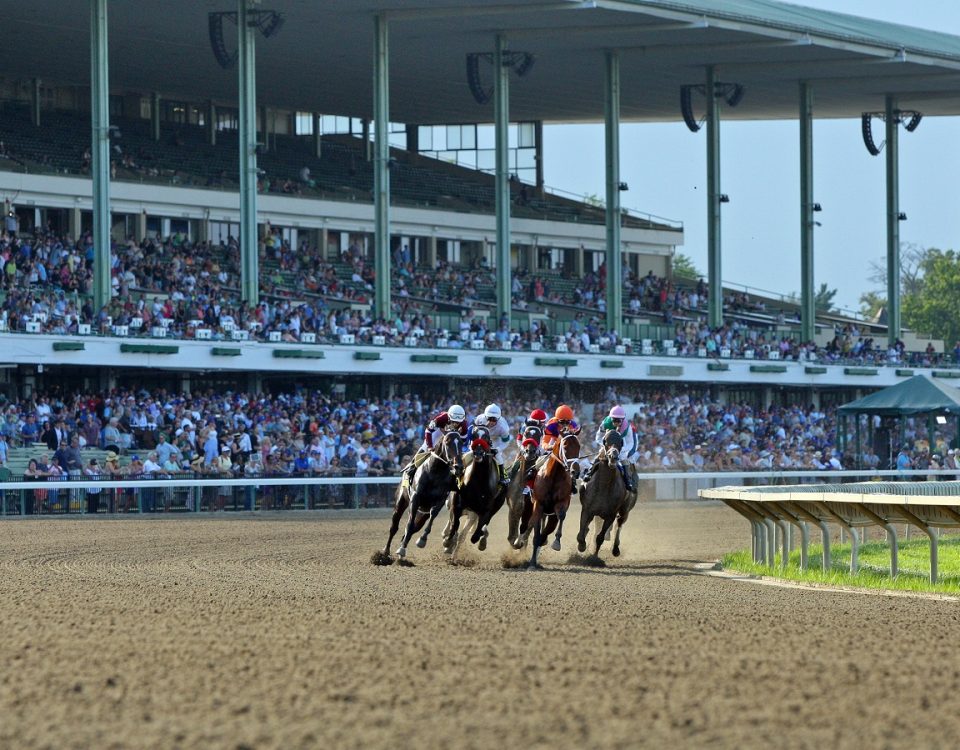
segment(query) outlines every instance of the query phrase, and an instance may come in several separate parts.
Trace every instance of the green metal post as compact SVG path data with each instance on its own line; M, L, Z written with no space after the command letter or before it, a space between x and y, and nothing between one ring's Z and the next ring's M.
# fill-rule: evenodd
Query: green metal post
M41 123L41 79L34 77L31 82L31 124L38 127Z
M801 247L801 336L803 342L812 342L815 337L814 241L813 146L812 111L812 89L809 82L800 82L800 159Z
M110 271L111 262L110 253L111 249L109 105L108 38L107 0L91 0L91 78L92 174L94 252L94 306L97 311L109 303L111 296Z
M862 469L862 458L863 452L861 444L861 422L859 414L855 414L853 418L856 420L855 432L856 438L855 452L856 466L857 469Z
M707 135L707 184L708 206L707 210L708 234L708 324L715 328L723 325L723 297L721 267L720 160L720 149L719 110L716 87L716 74L713 66L708 66L706 85Z
M496 198L495 202L496 228L497 330L505 319L508 329L511 323L511 264L510 243L511 239L510 214L511 208L509 174L509 69L505 64L506 38L499 34L496 38L494 61L494 98L496 181Z
M160 109L161 97L159 92L153 91L151 99L151 136L153 140L159 142L161 137L160 130Z
M618 52L610 50L606 52L605 85L605 152L606 186L606 317L608 332L620 331L622 316L622 265L620 183L620 157L619 138L620 116L620 69Z
M248 305L257 305L259 301L258 258L257 190L257 169L256 146L257 126L255 60L255 26L251 25L248 13L248 0L238 0L239 94L239 133L240 201L241 287L242 298Z
M888 344L893 345L899 338L901 333L899 231L899 209L898 126L895 96L887 95L885 101L885 134L887 226L887 304Z
M389 78L388 22L385 16L379 15L374 17L375 31L374 58L374 102L375 140L374 177L375 231L375 309L378 317L389 320L391 311L391 288L390 215Z

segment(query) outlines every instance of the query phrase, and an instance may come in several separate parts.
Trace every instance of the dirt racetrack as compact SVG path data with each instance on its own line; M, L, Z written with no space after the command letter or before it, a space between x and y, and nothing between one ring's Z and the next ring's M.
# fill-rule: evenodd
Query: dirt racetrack
M496 519L490 550L466 556L475 566L453 566L440 559L438 532L424 551L411 547L414 568L372 566L369 556L385 539L388 522L385 512L131 519L11 520L0 525L0 748L409 748L856 747L956 747L960 738L960 605L950 602L773 588L698 575L693 566L747 542L747 525L726 508L699 502L639 506L624 534L625 556L600 569L569 565L576 531L568 529L563 553L545 552L543 572L503 569L505 518Z

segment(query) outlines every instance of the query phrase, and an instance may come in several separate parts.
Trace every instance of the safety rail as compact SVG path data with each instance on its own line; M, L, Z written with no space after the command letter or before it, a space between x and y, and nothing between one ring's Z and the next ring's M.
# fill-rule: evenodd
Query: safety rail
M719 500L750 522L753 561L773 567L777 550L782 546L781 565L785 569L792 544L791 528L798 529L800 536L800 567L805 570L808 564L809 524L819 527L822 538L822 566L825 571L831 567L830 526L839 526L851 539L850 573L855 573L859 568L858 554L860 541L858 530L873 526L885 529L890 546L890 576L898 575L898 538L895 523L920 528L930 539L930 581L938 580L938 541L941 528L960 528L960 482L956 481L957 471L940 471L870 472L874 476L903 478L936 477L934 481L881 481L795 485L729 486L698 490L702 499Z
M310 476L256 477L236 478L191 475L172 478L147 478L112 480L108 478L23 480L0 482L0 517L23 517L52 514L61 515L69 514L124 513L246 511L376 507L392 503L393 488L400 480L400 476L358 477L350 476L324 477Z

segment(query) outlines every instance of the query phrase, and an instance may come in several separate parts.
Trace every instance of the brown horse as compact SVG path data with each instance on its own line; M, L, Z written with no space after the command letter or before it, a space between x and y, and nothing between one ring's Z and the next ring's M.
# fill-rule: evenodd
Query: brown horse
M613 523L617 521L617 530L613 548L613 556L620 556L620 531L636 501L636 494L628 492L618 466L619 456L622 440L617 432L612 430L606 434L589 479L583 486L580 493L581 507L580 531L577 537L579 553L585 552L587 530L592 519L597 516L602 522L601 526L598 522L595 546L595 554L599 554L600 548Z
M566 434L556 441L546 461L541 467L535 479L532 495L532 508L530 525L534 533L532 557L527 567L534 569L539 567L537 561L539 550L549 535L556 529L556 534L552 547L555 551L560 551L563 522L570 505L572 489L579 473L579 460L580 444L576 435Z
M534 443L530 443L521 452L519 458L519 466L506 490L506 500L508 507L508 543L516 549L522 549L526 544L532 508L530 496L523 493L526 483L526 474L529 468L533 466L538 457L538 446Z
M451 431L445 434L418 468L409 487L403 481L398 487L388 540L383 550L374 556L374 563L389 565L392 561L388 550L399 527L400 519L409 506L409 518L401 544L396 555L402 560L406 557L407 547L411 537L429 521L426 528L417 543L417 547L424 547L434 521L450 492L456 489L457 481L463 473L459 434Z

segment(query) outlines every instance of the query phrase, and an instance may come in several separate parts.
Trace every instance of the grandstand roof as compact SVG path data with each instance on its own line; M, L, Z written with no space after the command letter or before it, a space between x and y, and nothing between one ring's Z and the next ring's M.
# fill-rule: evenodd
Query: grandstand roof
M881 108L884 94L898 94L901 106L935 115L960 114L960 37L766 0L263 0L261 7L284 12L288 21L274 38L258 41L258 86L260 103L355 116L371 116L373 13L391 13L391 119L402 123L482 122L492 120L492 104L477 105L466 83L465 54L492 51L494 33L506 33L512 49L533 52L537 62L525 79L512 79L512 119L556 121L597 121L603 119L603 50L621 50L622 118L635 121L679 120L679 86L704 81L704 65L717 64L720 80L744 84L748 93L737 109L725 107L724 117L739 119L796 118L799 79L813 82L816 117L849 117ZM110 71L113 90L157 90L169 98L237 100L236 71L220 68L210 50L207 13L236 10L236 0L168 0L162 3L110 2ZM34 0L30 3L5 3L5 28L20 30L6 35L5 75L88 84L89 0ZM491 81L488 65L481 74Z

